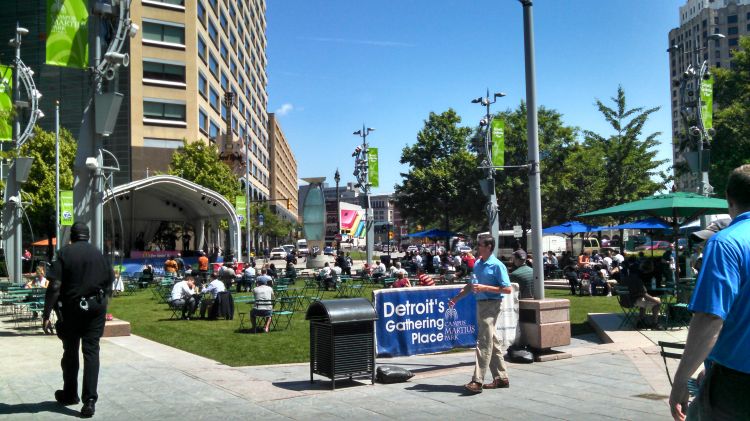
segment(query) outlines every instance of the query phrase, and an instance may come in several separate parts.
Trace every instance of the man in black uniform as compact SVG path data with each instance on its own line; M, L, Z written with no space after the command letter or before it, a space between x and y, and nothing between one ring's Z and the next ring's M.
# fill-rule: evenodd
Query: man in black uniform
M62 340L64 353L61 362L63 374L63 389L55 391L55 398L61 405L73 405L79 403L77 381L79 362L78 350L81 343L84 361L82 395L84 404L81 410L81 417L90 417L94 415L97 398L97 389L99 366L99 340L103 333L105 322L107 299L111 294L114 275L111 265L99 250L89 243L89 230L85 224L78 222L71 227L71 244L65 246L59 252L50 275L52 281L47 289L43 319L44 332L49 334L52 330L50 315L53 308L59 317L55 326L58 337Z

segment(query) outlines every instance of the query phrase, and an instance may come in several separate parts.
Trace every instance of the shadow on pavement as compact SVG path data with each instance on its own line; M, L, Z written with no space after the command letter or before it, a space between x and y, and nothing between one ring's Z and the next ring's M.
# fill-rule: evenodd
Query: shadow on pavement
M312 384L309 380L299 381L275 382L271 383L277 387L284 389L295 391L330 391L331 389L331 381L328 379L316 379ZM347 379L337 379L335 385L336 390L359 386L370 385L369 379L367 382Z
M463 385L451 385L429 384L413 384L415 385L408 387L404 389L408 390L426 392L453 393L460 395L464 395L468 396L472 394L465 389Z
M44 402L32 403L26 403L10 405L2 403L0 403L0 415L21 414L34 414L44 412L48 412L77 417L80 415L78 411L62 406L55 401L42 401Z

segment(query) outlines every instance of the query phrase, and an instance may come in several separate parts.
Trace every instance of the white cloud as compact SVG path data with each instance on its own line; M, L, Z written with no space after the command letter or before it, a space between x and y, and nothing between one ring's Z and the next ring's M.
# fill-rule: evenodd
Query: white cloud
M283 103L275 112L275 114L280 116L284 116L291 112L294 108L293 104L287 103Z

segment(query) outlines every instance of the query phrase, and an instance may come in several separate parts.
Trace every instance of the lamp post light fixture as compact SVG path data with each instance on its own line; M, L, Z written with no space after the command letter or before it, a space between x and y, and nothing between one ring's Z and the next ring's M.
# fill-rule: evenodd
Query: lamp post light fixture
M362 144L357 146L352 156L355 157L355 166L354 175L357 179L357 185L354 186L360 188L365 197L366 261L368 265L372 265L374 226L373 214L370 201L369 165L367 135L376 129L367 127L363 124L363 128L352 133L362 138Z
M712 109L703 109L704 105L703 98L704 81L711 78L707 60L700 61L699 53L708 48L708 41L716 41L726 38L722 33L715 33L706 37L704 45L691 50L683 51L682 44L674 45L667 49L667 53L690 55L690 62L684 72L678 77L673 80L673 85L679 88L681 102L680 113L683 124L683 136L695 139L690 144L694 144L696 150L691 154L686 154L692 171L701 173L701 181L698 188L699 194L706 196L712 195L713 189L709 182L708 172L710 167L710 142L715 133L714 128L705 126L705 113L712 113ZM705 228L706 218L701 218L701 226ZM705 92L712 95L712 84L711 92ZM705 85L707 90L709 85Z
M337 211L336 217L337 231L336 229L337 236L341 234L340 211L340 201L339 184L341 179L340 174L337 167L334 177L335 184L336 190L336 213ZM337 251L341 250L340 239L337 242Z
M487 209L488 222L490 233L496 245L499 244L499 219L496 193L494 181L495 169L493 166L491 156L491 138L492 132L491 125L492 117L490 109L490 105L495 103L497 99L506 96L501 92L494 93L491 98L487 88L486 95L472 100L470 103L479 104L487 108L485 115L480 121L480 126L486 128L486 132L484 140L484 158L480 166L485 169L485 178L479 182L484 193L488 198ZM495 253L500 249L496 246Z

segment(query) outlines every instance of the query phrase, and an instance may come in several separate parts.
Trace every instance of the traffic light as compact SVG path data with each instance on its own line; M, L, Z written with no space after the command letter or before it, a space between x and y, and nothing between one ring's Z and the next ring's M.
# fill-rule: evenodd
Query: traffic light
M394 236L394 233L391 231L389 231L388 236L389 240L392 240Z

